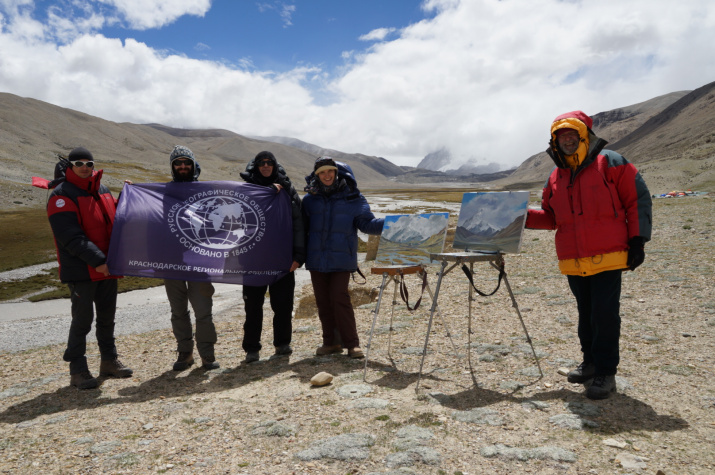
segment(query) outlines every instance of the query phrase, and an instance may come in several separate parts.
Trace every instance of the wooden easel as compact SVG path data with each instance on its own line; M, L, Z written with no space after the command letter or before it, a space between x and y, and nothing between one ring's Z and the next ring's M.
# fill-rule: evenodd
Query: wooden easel
M436 311L439 293L443 277L458 266L461 265L469 279L468 316L468 341L467 352L469 365L471 374L471 332L473 292L474 286L472 280L474 262L488 262L491 266L500 271L499 278L499 283L503 280L509 293L513 306L516 311L531 349L541 376L543 379L543 372L530 337L527 330L513 293L509 284L505 270L505 263L502 252L474 252L448 253L430 254L430 260L435 261L441 261L441 269L439 273L431 309L427 332L425 339L418 379L415 391L419 390L423 367L429 341L434 312ZM492 295L500 288L498 284ZM449 262L453 263L452 267L447 268ZM468 263L469 275L465 270Z
M388 342L388 357L392 362L391 351L391 337L394 330L393 326L394 308L397 303L396 298L398 288L403 283L404 275L418 274L422 279L424 292L425 287L433 301L430 319L430 326L435 310L441 318L456 355L458 355L457 350L446 322L439 311L436 305L436 295L433 295L428 283L426 269L421 265L413 265L411 266L391 266L373 267L370 274L377 275L382 275L383 277L379 292L378 299L375 310L373 312L373 319L366 349L363 381L366 381L366 375L372 339L381 304L383 293L390 282L394 282L394 287L390 319ZM422 297L417 302L414 309L410 308L407 302L407 296L403 294L403 298L407 304L409 310L416 310Z

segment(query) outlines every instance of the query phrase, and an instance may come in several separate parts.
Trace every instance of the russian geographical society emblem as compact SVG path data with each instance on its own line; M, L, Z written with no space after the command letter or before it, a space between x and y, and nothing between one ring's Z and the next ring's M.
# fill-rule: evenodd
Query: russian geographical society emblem
M167 214L166 219L172 233L185 247L198 254L213 257L226 257L239 255L250 250L262 239L266 224L264 213L255 200L243 193L231 190L213 190L194 194L182 202L174 204Z

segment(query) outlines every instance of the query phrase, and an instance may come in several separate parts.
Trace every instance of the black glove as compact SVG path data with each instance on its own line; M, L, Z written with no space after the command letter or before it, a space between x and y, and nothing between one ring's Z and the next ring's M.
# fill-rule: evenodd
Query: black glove
M644 262L645 257L644 246L645 242L645 238L639 236L635 236L628 241L628 247L629 245L627 260L627 265L630 270L633 271Z

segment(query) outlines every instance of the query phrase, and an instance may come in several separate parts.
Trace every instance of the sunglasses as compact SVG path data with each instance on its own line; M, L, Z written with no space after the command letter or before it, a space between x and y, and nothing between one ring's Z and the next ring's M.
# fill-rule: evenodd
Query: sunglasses
M192 166L192 161L188 159L177 159L172 162L173 167L174 166Z
M259 168L260 167L269 166L273 166L273 162L269 160L265 160L258 163Z
M73 167L81 168L85 166L92 168L94 165L94 161L85 161L77 160L79 161L69 162L71 163Z

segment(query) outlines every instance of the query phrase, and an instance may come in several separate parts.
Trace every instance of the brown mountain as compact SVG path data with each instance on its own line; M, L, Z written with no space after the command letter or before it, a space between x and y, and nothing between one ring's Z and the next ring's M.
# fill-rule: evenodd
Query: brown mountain
M168 155L175 144L184 144L194 151L202 164L202 180L237 180L246 163L261 150L270 150L276 155L299 190L304 187L304 176L310 172L316 156L328 152L351 165L363 190L421 186L455 186L457 182L488 183L491 188L522 189L539 189L554 166L544 152L528 158L516 170L484 175L450 176L441 173L398 167L383 158L328 150L294 139L271 137L264 139L246 137L228 130L212 129L193 130L173 128L158 124L116 123L37 100L0 92L0 210L21 206L44 206L47 192L30 186L32 176L51 178L58 153L64 154L79 145L89 148L105 173L104 182L117 192L126 178L137 183L167 181L169 176ZM680 188L710 190L715 186L715 82L695 90L676 92L633 105L594 115L594 132L613 142L609 147L621 153L638 166L653 194Z
M682 91L660 96L642 103L594 115L594 132L610 142L607 148L619 152L638 167L652 192L659 193L673 189L698 189L711 190L715 184L715 82L693 91ZM529 158L511 175L494 183L505 187L530 189L542 186L554 166L553 162L544 151ZM549 135L545 132L545 143Z
M92 152L100 168L106 172L102 181L115 191L120 189L125 178L137 183L169 181L170 172L168 157L174 145L181 144L191 148L202 167L201 180L241 180L239 175L249 160L262 150L271 150L284 167L297 189L301 191L305 184L304 176L311 172L316 155L295 147L242 136L231 131L215 129L193 130L172 128L157 124L143 125L113 122L30 98L24 98L0 92L0 209L8 209L19 205L42 206L46 201L47 192L30 186L32 176L52 178L57 154L66 154L76 146L85 146ZM392 166L391 170L402 170L383 159L357 154L343 154L339 157L350 164L362 188L397 186L376 169L386 163Z
M403 175L405 172L402 168L381 157L369 156L357 153L347 153L331 149L327 149L294 138L275 136L269 137L253 137L259 140L278 143L306 151L313 156L329 156L341 161L351 164L351 169L354 162L359 162L387 177L393 177Z

